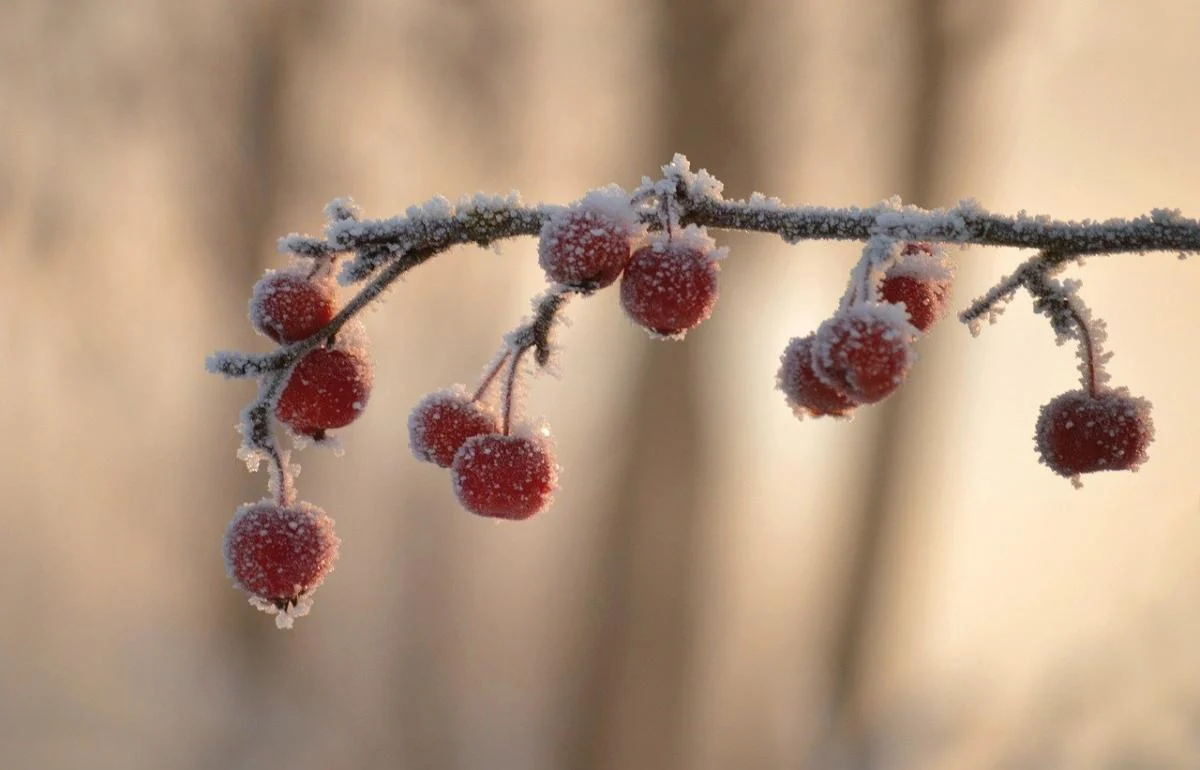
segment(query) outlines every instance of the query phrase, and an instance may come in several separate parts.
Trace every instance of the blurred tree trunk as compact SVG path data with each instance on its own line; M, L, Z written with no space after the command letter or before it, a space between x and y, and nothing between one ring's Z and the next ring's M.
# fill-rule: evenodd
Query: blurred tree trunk
M363 747L359 764L365 767L382 755L412 767L453 768L462 764L466 753L458 742L475 740L462 732L471 725L457 721L451 655L454 635L461 632L458 572L470 566L471 558L453 539L453 530L434 518L419 517L402 528L393 547L403 587L391 611L396 618L421 618L423 622L402 624L390 671L379 672L388 683L388 717L379 721L383 746ZM514 103L507 90L518 77L520 58L523 54L521 8L478 0L457 0L435 4L419 4L402 37L421 47L424 74L431 91L427 96L449 109L465 111L475 153L465 160L478 177L512 178ZM428 500L424 489L413 486L405 475L394 475L376 485L374 493L402 510L427 510L439 507L443 501ZM405 300L430 309L447 301L443 293L431 292ZM496 336L491 330L482 333L489 339Z
M904 496L901 489L919 473L911 459L914 429L929 416L931 404L913 387L903 387L879 407L879 420L866 457L855 474L865 490L855 510L848 512L848 545L844 560L845 575L832 583L843 591L831 624L829 698L832 724L830 745L821 748L849 761L847 767L864 768L877 767L881 761L871 748L878 720L867 703L879 654L886 644L878 624L889 568L895 568ZM943 205L942 190L951 186L954 170L940 161L946 152L948 118L955 107L950 78L969 78L975 58L998 32L1005 10L978 6L982 17L974 19L971 30L947 30L948 6L941 0L911 0L904 29L908 37L909 66L897 75L908 88L907 124L912 127L906 146L896 148L908 158L895 187L905 202L924 207ZM921 348L921 367L937 366L935 347L928 341Z
M207 213L204 250L220 258L223 294L216 298L225 307L223 318L244 318L250 290L267 266L279 264L274 246L276 225L284 194L283 175L291 160L287 131L287 85L299 49L315 32L315 23L323 0L263 0L243 8L244 37L240 80L209 86L230 89L213 102L199 106L193 162L201 181L195 188L193 209ZM195 759L197 768L234 767L256 754L252 747L262 739L256 732L257 715L269 712L289 663L286 655L279 654L274 623L248 606L217 613L223 624L214 631L217 642L241 686L237 697L243 713L227 717L228 730ZM222 497L237 503L259 499L266 494L262 475L246 473L239 463L230 461L232 445L229 416L239 413L246 399L245 388L231 388L211 408L222 417L210 421L213 434L206 439L223 461L207 464L217 476L209 488L221 490ZM228 588L222 585L217 594L222 605L228 605ZM249 343L253 335L247 324L243 341ZM225 154L213 157L213 148L224 148Z
M683 766L688 687L691 676L698 597L694 591L698 567L696 555L706 518L703 411L696 386L697 360L711 350L702 326L684 344L647 342L644 361L629 389L624 428L617 433L624 461L597 556L590 606L595 608L587 628L576 680L574 713L559 766L586 769L656 770ZM731 71L731 49L742 19L752 14L756 4L707 0L662 0L658 3L659 39L654 49L661 78L653 104L657 110L644 124L661 128L644 147L645 166L654 169L681 151L698 167L710 167L735 185L757 177L758 165L752 112L741 107L750 96L741 72Z

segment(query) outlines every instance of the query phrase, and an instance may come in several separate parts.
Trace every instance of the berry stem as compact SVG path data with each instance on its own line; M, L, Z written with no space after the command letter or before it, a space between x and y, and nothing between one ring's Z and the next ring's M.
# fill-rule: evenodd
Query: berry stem
M536 302L534 319L527 325L532 344L536 349L535 359L540 367L548 364L552 351L550 338L555 319L570 297L579 292L569 287L560 285L553 288L545 294Z
M878 286L884 270L894 261L894 250L898 240L889 236L876 235L870 238L865 244L861 255L852 272L851 279L839 304L839 310L844 311L851 306L860 302L878 302L879 292Z
M498 373L509 359L511 355L511 349L506 345L501 353L489 367L471 398L471 402L479 402L490 387Z
M506 335L505 347L485 377L485 381L476 394L476 401L507 361L508 371L501 396L502 406L502 431L505 436L509 434L515 387L521 359L530 348L536 349L535 359L539 366L545 367L549 362L552 351L550 337L556 316L573 294L580 293L578 289L559 284L552 287L536 301L534 318Z
M1095 397L1098 393L1098 376L1099 362L1095 342L1089 325L1073 302L1068 301L1067 312L1074 321L1079 337L1084 366L1083 371L1083 384L1089 394Z
M673 229L672 225L673 217L673 205L675 200L674 196L667 194L661 195L659 204L660 210L660 221L662 230L666 233L668 243L670 243L673 235Z
M272 441L270 448L266 450L271 464L269 469L270 477L269 489L273 492L274 502L283 509L290 506L296 501L296 492L294 479L290 472L289 463L289 453L280 450Z
M1091 396L1097 395L1102 383L1107 379L1103 369L1106 358L1101 349L1104 333L1102 322L1091 318L1089 311L1077 294L1078 282L1065 282L1052 278L1053 274L1071 260L1079 259L1079 255L1060 252L1044 252L1025 262L1018 269L960 315L964 323L972 324L987 314L996 312L994 306L1009 300L1018 288L1024 287L1034 298L1034 310L1048 317L1061 343L1072 336L1080 343L1082 385Z
M511 421L511 414L514 408L516 383L519 371L520 361L529 347L524 347L513 351L509 359L509 365L502 391L502 411L501 416L502 420L501 431L503 435L510 435Z

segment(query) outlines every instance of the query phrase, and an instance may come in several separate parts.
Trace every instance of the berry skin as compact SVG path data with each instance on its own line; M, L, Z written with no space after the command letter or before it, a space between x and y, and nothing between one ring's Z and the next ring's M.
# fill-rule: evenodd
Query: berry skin
M915 330L908 322L903 307L886 304L860 304L840 312L817 328L813 345L813 369L818 378L827 386L858 404L869 404L879 402L895 391L905 378L915 359L911 344Z
M948 259L937 255L932 244L920 242L906 244L897 262L888 269L880 285L880 296L883 303L904 304L909 315L910 323L921 333L927 332L944 314L949 295L950 284L953 277L953 268Z
M1080 389L1061 394L1042 407L1036 426L1035 441L1042 462L1058 474L1071 479L1078 486L1079 474L1111 470L1136 470L1147 458L1146 451L1155 434L1148 401L1131 396L1126 388L1102 390L1094 395Z
M474 436L500 432L500 421L495 412L479 402L472 401L463 387L456 387L429 394L416 405L410 414L408 424L411 450L416 458L446 468L450 467L459 448L470 438Z
M290 343L308 338L329 323L335 313L335 302L332 286L327 283L309 280L294 272L270 272L255 284L250 303L250 320L256 330L278 343Z
M456 453L452 467L452 481L458 499L466 510L481 516L512 520L524 520L549 507L557 485L557 469L550 448L545 440L536 437L493 433L469 438Z
M705 236L699 236L690 228L674 240L658 239L636 251L625 270L620 287L621 306L632 320L655 335L671 338L682 338L685 333L710 317L718 296L718 266L709 247L712 242Z
M584 207L570 209L555 214L543 225L539 242L539 262L549 281L591 291L609 286L617 280L631 258L631 229L628 224L597 209Z
M811 334L805 337L796 337L790 341L781 358L781 365L777 379L778 386L797 416L843 416L852 411L856 404L842 393L830 387L817 377L813 368L813 348L816 336Z
M317 506L301 501L282 508L269 500L240 507L226 530L223 546L227 572L236 586L258 599L284 609L312 593L333 569L340 543L333 529L334 522Z
M323 438L326 430L343 427L353 422L367 405L373 382L373 370L364 352L355 349L317 348L307 354L295 367L279 398L275 411L277 418L297 433L319 439Z

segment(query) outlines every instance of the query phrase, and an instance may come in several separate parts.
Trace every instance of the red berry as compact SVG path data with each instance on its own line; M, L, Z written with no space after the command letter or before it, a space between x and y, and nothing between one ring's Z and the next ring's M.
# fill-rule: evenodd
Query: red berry
M910 323L921 332L925 332L944 315L953 273L951 264L946 258L937 255L932 244L920 242L906 244L897 262L888 269L880 286L881 301L894 304L904 304L909 316Z
M636 251L625 270L620 287L621 304L626 313L637 323L651 332L666 337L680 337L710 316L718 296L718 266L713 257L712 242L705 236L698 236L693 228L672 239L660 238Z
M631 223L615 216L603 208L585 206L559 212L550 217L542 228L539 243L539 262L549 281L587 290L596 290L612 284L621 274L630 260L632 231Z
M839 313L821 325L814 336L813 367L818 378L833 390L843 393L857 404L876 403L889 395L903 382L915 358L911 345L914 331L901 307L885 304L859 304Z
M343 427L354 421L366 406L373 383L372 367L364 352L356 349L316 348L307 354L295 367L279 398L275 411L277 418L298 433L322 439L326 430Z
M949 287L943 284L925 282L910 276L886 276L880 288L881 299L885 302L904 305L909 316L910 323L921 332L926 332L943 316Z
M1037 423L1035 441L1042 462L1060 475L1077 480L1079 474L1110 470L1136 470L1147 458L1146 450L1155 435L1148 400L1132 397L1125 388L1100 391L1094 394L1081 390L1071 391L1058 396L1042 407Z
M842 416L853 410L856 404L842 393L830 387L817 377L813 369L813 350L815 336L811 334L803 338L797 337L790 341L781 358L781 366L777 378L778 386L797 415L823 416L827 415Z
M255 285L250 303L250 319L254 328L278 343L289 343L305 339L323 328L335 315L335 301L332 286L327 282L308 280L299 274L290 272L270 272Z
M333 569L340 542L333 530L333 521L317 506L300 501L284 508L268 500L240 507L226 530L223 547L227 571L236 586L257 598L283 609L315 590Z
M457 452L452 465L452 479L458 500L468 511L482 516L514 520L525 519L545 509L551 503L557 484L557 469L547 441L536 437L493 433L469 438Z
M417 459L434 463L443 468L450 467L459 448L472 436L499 432L500 422L496 413L483 404L472 400L461 386L432 393L423 398L410 413L408 424L411 450Z

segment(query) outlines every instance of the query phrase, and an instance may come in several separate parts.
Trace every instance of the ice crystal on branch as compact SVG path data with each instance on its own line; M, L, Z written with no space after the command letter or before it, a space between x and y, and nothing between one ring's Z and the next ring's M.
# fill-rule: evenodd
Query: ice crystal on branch
M1128 220L1066 221L1020 212L1012 217L990 212L969 198L948 209L924 210L892 198L869 207L792 206L757 192L745 200L726 200L720 180L678 155L629 194L614 185L593 190L569 205L524 205L517 193L434 198L395 217L367 219L348 197L330 202L323 236L288 234L277 245L293 261L277 274L301 279L297 286L260 293L256 324L280 344L267 353L217 352L207 358L208 371L228 377L257 379L259 392L241 414L239 455L253 471L265 460L271 467L268 504L284 511L296 508L295 472L277 438L283 422L326 443L325 431L345 426L363 411L371 384L357 316L409 270L459 244L486 246L517 236L537 237L549 287L535 298L533 315L502 336L499 350L472 392L461 386L419 404L410 440L418 457L449 467L454 492L467 509L486 516L525 519L548 506L558 478L546 431L524 415L523 382L554 359L555 332L569 298L599 296L607 285L620 281L619 301L630 316L657 337L678 337L708 317L716 300L717 259L727 255L710 234L724 229L771 234L794 246L810 240L855 240L865 245L832 316L814 332L795 336L781 357L778 385L795 413L804 417L848 416L858 407L883 400L901 386L915 358L912 348L944 312L953 279L947 246L1010 246L1038 252L959 314L974 334L985 320L994 322L1018 290L1030 292L1035 311L1047 317L1057 342L1077 341L1082 387L1053 400L1038 422L1039 453L1054 470L1073 477L1098 470L1136 468L1151 437L1148 403L1108 384L1103 323L1088 312L1077 281L1057 275L1085 257L1127 253L1200 251L1200 222L1167 208ZM311 592L302 579L283 587L256 589L255 600L292 618L307 611ZM333 277L356 292L342 307L325 308L325 293L308 291ZM313 363L358 350L363 354L342 369L354 376L313 375ZM295 448L304 448L305 435L293 435Z

